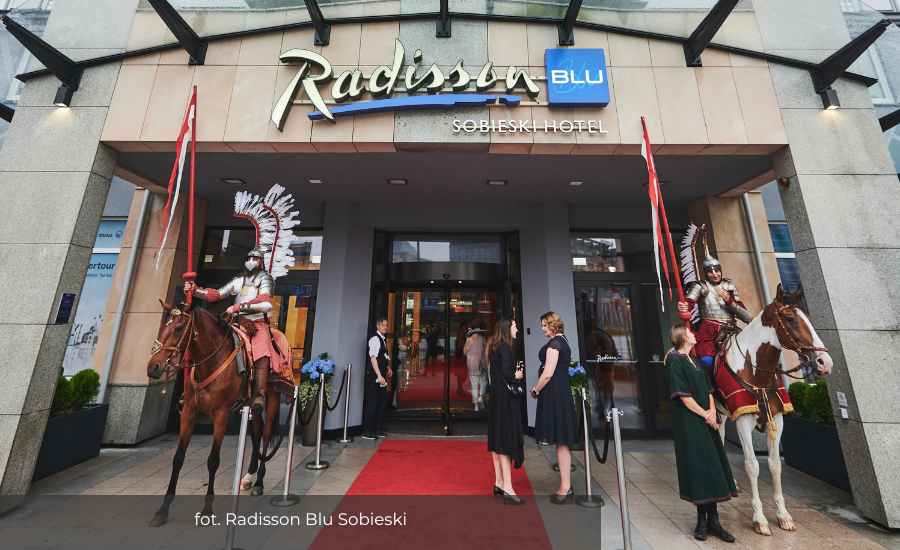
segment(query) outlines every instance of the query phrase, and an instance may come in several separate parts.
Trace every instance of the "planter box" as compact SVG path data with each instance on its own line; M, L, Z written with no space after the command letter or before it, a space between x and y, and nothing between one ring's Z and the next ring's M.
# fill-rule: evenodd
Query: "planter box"
M848 492L852 491L836 428L817 423L800 417L784 418L784 435L781 440L785 463L794 468L843 490Z
M109 409L109 403L87 405L84 410L49 419L43 437L39 454L35 466L32 482L43 478L91 459L99 455Z

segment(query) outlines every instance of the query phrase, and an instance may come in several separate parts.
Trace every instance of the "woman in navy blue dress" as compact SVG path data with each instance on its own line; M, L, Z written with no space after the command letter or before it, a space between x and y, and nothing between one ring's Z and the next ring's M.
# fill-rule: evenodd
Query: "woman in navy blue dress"
M564 324L559 315L554 312L549 312L541 317L542 330L551 340L538 352L541 363L538 380L531 394L538 400L535 421L535 440L544 444L556 444L560 476L560 486L556 494L551 496L551 503L562 504L573 499L573 492L571 488L571 457L569 446L579 442L578 422L569 379L568 369L571 357L571 350L564 334Z

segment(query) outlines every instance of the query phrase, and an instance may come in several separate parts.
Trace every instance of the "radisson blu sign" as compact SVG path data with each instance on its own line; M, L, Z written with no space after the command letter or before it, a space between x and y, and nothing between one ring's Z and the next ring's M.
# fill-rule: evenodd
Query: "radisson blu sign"
M603 49L548 49L545 53L546 70L548 75L549 85L548 91L549 107L606 107L610 101L610 96L606 73L605 53Z
M412 66L404 66L405 47L396 39L392 64L378 66L367 79L359 69L345 70L335 78L332 65L323 55L308 50L292 49L278 57L282 63L297 63L299 69L276 103L270 120L282 131L291 109L302 88L316 109L306 115L312 120L326 119L332 122L341 117L389 111L436 109L483 106L499 102L511 108L521 104L522 96L512 95L514 91L522 91L534 100L541 90L526 70L512 66L508 67L504 78L498 76L490 61L469 73L461 59L446 76L435 63L421 73L420 66L423 56L421 50L415 50ZM609 99L604 51L600 49L548 49L545 54L549 88L549 107L607 106ZM328 107L319 88L331 85L331 94L337 106ZM505 94L488 93L499 84ZM359 102L367 93L374 99ZM395 91L406 95L393 98ZM469 91L474 80L475 93ZM426 95L412 95L423 90Z

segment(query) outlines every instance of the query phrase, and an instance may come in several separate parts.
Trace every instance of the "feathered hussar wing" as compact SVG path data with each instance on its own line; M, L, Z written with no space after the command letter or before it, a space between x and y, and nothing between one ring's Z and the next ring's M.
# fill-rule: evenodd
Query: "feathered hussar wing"
M290 212L295 202L290 194L282 196L285 188L276 183L263 198L244 192L237 193L235 200L235 215L250 219L257 228L257 244L266 246L270 253L265 266L273 279L286 274L289 267L294 265L293 252L290 247L294 239L292 228L300 223L295 217L299 212Z
M700 272L699 265L696 258L695 245L700 234L705 231L705 226L698 227L692 223L682 241L681 262L681 268L683 275L683 282L686 289L691 282L698 281ZM699 318L699 312L696 304L692 312L692 320Z

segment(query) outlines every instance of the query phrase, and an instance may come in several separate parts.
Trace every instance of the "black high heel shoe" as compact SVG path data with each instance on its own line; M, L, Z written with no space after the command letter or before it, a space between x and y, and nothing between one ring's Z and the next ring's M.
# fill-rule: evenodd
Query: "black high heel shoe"
M514 495L511 495L504 491L501 491L502 495L503 502L504 506L507 502L509 502L514 505L522 505L526 503L526 501Z
M550 500L551 503L560 505L568 502L570 503L574 503L574 495L573 490L571 486L566 495L561 497L557 494L551 495Z
M500 486L495 485L493 488L493 493L495 500L496 498L496 497L503 494L503 490L498 487Z

